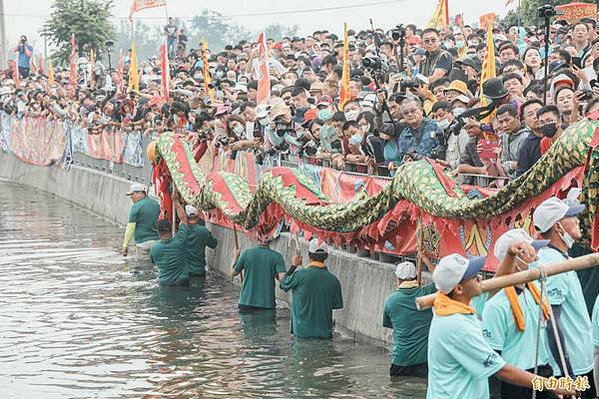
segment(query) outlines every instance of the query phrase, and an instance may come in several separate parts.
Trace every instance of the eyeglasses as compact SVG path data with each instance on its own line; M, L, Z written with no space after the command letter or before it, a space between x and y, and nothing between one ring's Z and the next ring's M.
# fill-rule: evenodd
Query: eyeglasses
M415 109L405 110L402 111L402 114L405 115L417 114L420 110L416 108Z
M423 42L427 44L437 43L435 42L437 42L437 38L432 38L428 39L424 39Z

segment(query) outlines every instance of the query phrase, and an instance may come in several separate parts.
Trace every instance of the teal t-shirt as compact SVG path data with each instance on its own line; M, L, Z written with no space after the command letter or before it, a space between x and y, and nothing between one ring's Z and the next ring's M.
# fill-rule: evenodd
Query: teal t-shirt
M489 398L488 378L503 368L506 363L488 344L483 337L480 320L473 314L455 314L448 316L440 316L434 315L431 324L428 347L428 378L427 399L468 398L485 399Z
M275 279L278 273L285 273L286 271L284 260L281 254L265 246L258 246L242 252L234 267L235 272L244 272L244 278L239 300L239 304L261 308L272 309L276 307L275 294Z
M596 300L593 308L592 317L592 327L593 345L597 347L599 347L599 295Z
M486 303L482 316L483 336L491 348L499 351L506 362L522 369L530 369L535 367L535 352L537 337L537 331L539 315L539 307L528 289L523 290L517 297L525 319L525 330L520 332L517 328L510 303L504 289L502 289ZM545 323L542 322L540 335L538 365L545 365L549 363L549 356Z
M575 271L571 271L547 277L547 294L551 305L562 305L561 313L562 337L575 375L584 375L593 369L593 358L591 324L580 282ZM538 251L539 260L529 266L533 268L565 261L566 257L554 248L546 247ZM560 368L555 368L559 363L551 356L555 373L559 373Z
M215 248L217 244L217 240L207 228L202 224L188 224L189 232L187 242L187 250L186 254L187 262L187 266L190 273L197 274L205 274L205 268L206 264L205 253L206 247Z
M167 240L161 240L152 245L150 253L152 261L155 263L159 270L159 280L161 285L175 285L189 279L189 272L187 268L186 257L186 247L189 230L188 226L183 224L174 236Z
M392 354L392 364L400 366L408 366L426 363L427 359L428 335L431 322L433 315L431 309L420 311L416 308L415 298L436 292L434 284L422 287L406 288L400 288L389 296L386 301L383 314L383 326L389 328L393 328L393 338L394 342Z
M291 330L293 335L300 338L332 338L333 322L332 313L333 309L342 309L343 305L341 285L338 279L325 268L311 267L305 267L297 270L292 274L285 277L279 286L286 292L290 290L293 292Z
M146 196L132 205L129 215L128 223L136 223L134 234L135 243L137 244L152 240L158 240L157 224L160 214L160 206L157 201Z

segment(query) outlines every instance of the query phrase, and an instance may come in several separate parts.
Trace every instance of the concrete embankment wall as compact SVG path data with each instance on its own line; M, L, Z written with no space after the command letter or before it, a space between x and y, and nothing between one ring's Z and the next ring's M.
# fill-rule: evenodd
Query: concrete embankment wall
M83 207L123 226L127 223L128 212L131 205L129 198L125 196L130 184L127 180L108 174L76 166L67 171L57 166L40 167L24 163L13 155L0 151L0 177L20 184L44 191ZM395 288L394 265L387 264L356 256L342 251L334 250L326 263L330 271L338 277L342 285L344 304L344 309L335 313L336 324L345 333L353 334L358 338L367 338L387 342L390 338L390 332L381 326L383 304L386 298ZM213 225L210 228L219 241L217 249L208 253L208 262L211 269L224 274L228 274L235 248L234 237L232 230ZM289 265L296 245L290 242L286 234L271 245L274 249L281 252ZM243 249L252 244L244 234L237 234ZM279 299L289 303L289 296L277 289ZM301 248L305 261L307 256L307 243L301 242Z

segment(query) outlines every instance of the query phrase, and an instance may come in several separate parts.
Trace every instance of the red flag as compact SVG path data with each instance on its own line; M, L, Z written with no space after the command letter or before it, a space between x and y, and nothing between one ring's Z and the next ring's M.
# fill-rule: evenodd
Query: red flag
M264 33L261 33L258 40L259 51L258 74L257 104L262 104L266 102L270 99L270 81L269 68L268 49Z
M31 72L32 74L36 74L38 70L38 68L36 64L35 57L32 57L31 59L30 66Z
M118 62L117 69L117 79L116 83L117 93L123 93L124 89L124 71L123 58L122 49L120 49Z
M19 73L18 64L16 60L14 60L13 63L13 78L15 85L16 88L20 87L20 77Z
M39 74L43 74L44 72L44 67L42 55L41 53L39 56L38 70Z
M170 77L170 73L167 44L165 40L160 49L161 74L161 81L162 85L163 97L165 100L169 100Z
M132 22L133 14L137 12L145 9L166 6L166 0L133 0L131 5L128 19L131 24Z

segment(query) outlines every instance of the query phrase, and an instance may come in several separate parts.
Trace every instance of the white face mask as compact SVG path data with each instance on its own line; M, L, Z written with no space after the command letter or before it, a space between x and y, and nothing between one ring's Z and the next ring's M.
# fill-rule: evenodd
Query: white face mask
M453 110L453 115L457 117L461 115L465 110L464 108L459 107L454 109Z
M241 137L243 135L244 131L244 127L240 125L236 125L233 129L233 131L237 137Z
M347 121L356 121L360 113L361 112L357 110L353 110L351 111L345 112L345 117Z
M571 235L564 230L562 225L562 229L565 231L563 233L559 233L559 235L562 240L566 246L567 246L570 250L575 242L575 241L571 236Z
M259 123L263 126L268 126L270 123L270 119L268 117L264 117L266 118L259 119Z
M440 121L438 121L436 122L438 127L442 130L444 130L449 127L450 123L448 120L444 119Z

